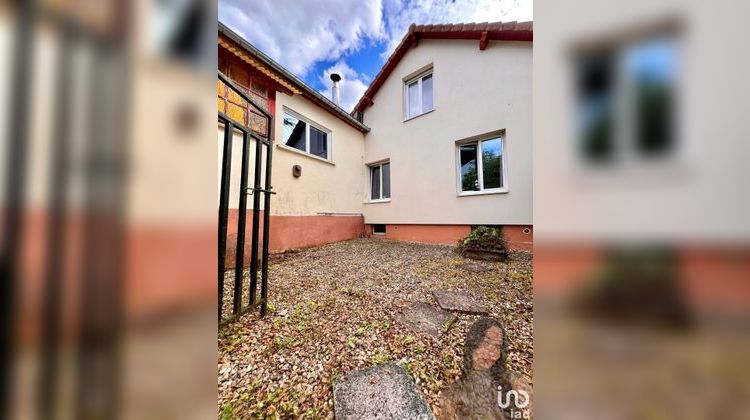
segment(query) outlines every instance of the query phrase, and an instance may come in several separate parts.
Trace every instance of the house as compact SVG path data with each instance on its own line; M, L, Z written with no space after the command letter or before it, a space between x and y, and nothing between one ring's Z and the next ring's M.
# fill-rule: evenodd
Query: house
M350 115L228 28L219 23L219 70L273 116L272 184L275 195L271 201L269 243L271 252L311 246L368 235L416 242L452 244L469 233L473 225L501 226L512 248L531 250L532 240L531 101L532 27L531 23L412 26ZM266 132L265 119L220 81L218 87L218 110L262 136ZM232 241L236 238L239 196L240 153L232 154L227 250L233 251ZM235 133L233 144L241 144L241 134ZM223 128L219 126L219 143L222 148Z
M471 226L482 225L501 226L512 247L531 250L532 238L532 114L532 23L504 24L413 25L353 110L370 129L365 142L365 162L369 173L366 181L367 197L364 207L365 222L374 234L381 234L388 238L435 243L455 243L470 232Z

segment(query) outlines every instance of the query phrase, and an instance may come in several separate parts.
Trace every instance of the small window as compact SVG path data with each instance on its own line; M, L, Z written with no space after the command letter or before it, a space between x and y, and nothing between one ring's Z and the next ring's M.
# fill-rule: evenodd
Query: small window
M503 147L503 142L501 136L489 139L467 143L458 144L459 180L461 193L486 192L496 192L505 190Z
M374 224L372 225L373 231L374 232L372 233L381 235L386 233L386 225L384 224Z
M370 166L370 200L373 201L390 199L391 193L390 170L390 162Z
M284 110L283 119L283 144L287 146L323 159L330 160L330 132L314 124L291 112Z
M405 86L406 119L412 118L433 110L434 109L433 96L433 75L429 72L407 82Z

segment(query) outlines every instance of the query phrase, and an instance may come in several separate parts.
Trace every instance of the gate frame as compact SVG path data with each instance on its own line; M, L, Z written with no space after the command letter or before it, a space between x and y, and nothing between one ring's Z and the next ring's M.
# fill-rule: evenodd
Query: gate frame
M260 316L265 317L267 310L267 304L270 212L270 196L277 193L272 191L271 181L274 119L272 114L264 109L223 73L218 70L218 80L227 86L249 104L256 111L266 118L266 139L255 134L251 128L239 122L222 112L218 112L219 122L224 124L224 133L219 210L218 239L218 317L220 325L233 321L260 304ZM231 317L222 318L227 234L229 191L231 176L231 166L232 144L235 129L240 131L243 136L236 250L235 259L234 294ZM249 303L244 309L242 305L242 298L244 263L244 251L247 205L247 195L253 195L253 210L251 244L250 281L248 285ZM264 195L263 210L263 238L261 260L261 300L256 300L258 260L258 248L260 221L260 194ZM253 188L247 188L250 140L256 140L254 176ZM261 189L261 177L263 144L266 148L265 177L264 187Z

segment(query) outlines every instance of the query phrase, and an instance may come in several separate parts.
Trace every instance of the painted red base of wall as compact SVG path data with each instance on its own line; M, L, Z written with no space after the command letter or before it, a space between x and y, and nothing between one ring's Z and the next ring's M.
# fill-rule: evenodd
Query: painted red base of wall
M710 315L731 315L750 316L750 245L732 247L679 245L673 248L677 258L677 275L683 295L693 310L698 313ZM545 244L536 248L534 258L534 297L553 300L569 298L606 266L607 246L593 244Z
M472 227L468 225L427 225L405 224L387 224L385 235L373 234L372 229L372 225L367 225L367 235L373 237L420 243L437 244L447 244L454 245L461 239L470 233ZM507 225L503 227L503 233L507 241L510 249L515 250L532 251L533 245L533 230L532 226L522 225Z
M272 216L270 218L270 234L269 251L274 252L282 252L289 249L312 247L334 242L364 237L365 233L363 216L334 216L330 215L292 216ZM237 209L230 209L229 214L227 232L227 251L226 268L234 267L237 243L237 220L239 213ZM252 211L248 211L246 217L245 241L243 262L243 266L249 266L251 254L252 222ZM259 244L263 242L262 229L263 212L260 212L260 225Z

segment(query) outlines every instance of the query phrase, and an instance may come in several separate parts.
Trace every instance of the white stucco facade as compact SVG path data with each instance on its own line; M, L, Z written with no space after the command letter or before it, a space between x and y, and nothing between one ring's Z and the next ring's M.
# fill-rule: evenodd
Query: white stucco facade
M410 48L374 96L372 105L364 110L364 122L371 130L365 138L364 164L386 160L390 161L391 195L390 202L367 203L369 181L368 171L361 179L359 188L363 189L365 222L369 224L475 224L532 225L532 42L490 42L485 50L480 50L477 40L421 40L416 48ZM502 133L507 192L467 196L459 195L459 181L457 163L457 142L490 133ZM434 110L404 122L404 83L417 72L431 66L433 76Z

